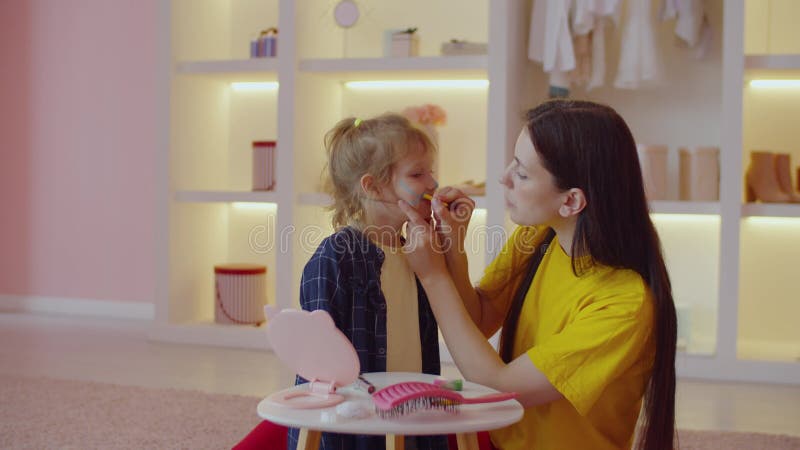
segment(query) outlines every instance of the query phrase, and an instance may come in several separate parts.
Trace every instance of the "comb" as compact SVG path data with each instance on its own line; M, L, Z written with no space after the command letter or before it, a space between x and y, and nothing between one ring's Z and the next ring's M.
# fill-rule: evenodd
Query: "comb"
M376 410L376 414L383 419L388 419L401 417L419 410L440 410L453 413L458 413L460 404L470 404L498 402L512 399L516 397L516 393L495 393L473 398L467 398L456 392L441 388L433 384L422 382L403 382L391 385L381 389L372 395Z

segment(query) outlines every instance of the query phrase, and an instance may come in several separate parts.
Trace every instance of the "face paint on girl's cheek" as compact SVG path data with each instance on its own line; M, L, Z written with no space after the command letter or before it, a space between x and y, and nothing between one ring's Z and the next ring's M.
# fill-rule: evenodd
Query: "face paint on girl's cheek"
M399 181L399 186L414 197L414 199L408 203L413 207L416 207L419 203L422 198L422 194L417 193L406 184L401 178Z
M425 192L421 193L418 193L412 189L408 185L402 178L399 182L400 187L410 194L416 198L413 201L408 203L413 207L416 207L419 203L425 196ZM438 189L438 181L434 180L434 190Z

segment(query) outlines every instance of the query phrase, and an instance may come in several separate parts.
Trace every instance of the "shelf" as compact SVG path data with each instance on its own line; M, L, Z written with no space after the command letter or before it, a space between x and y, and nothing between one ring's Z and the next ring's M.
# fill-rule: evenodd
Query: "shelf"
M790 79L800 78L800 55L789 54L785 55L756 55L746 56L745 61L746 74L745 75L745 81L762 78L767 78Z
M255 58L243 60L224 60L190 61L178 63L176 66L176 72L180 74L191 75L200 75L213 77L226 81L238 81L242 82L253 81L277 81L277 58Z
M741 338L740 337L737 348L737 356L740 360L763 361L771 361L791 363L800 363L800 342L763 341Z
M749 70L796 70L800 71L800 55L794 54L785 54L783 55L749 55L745 57L745 68Z
M310 59L302 60L299 64L299 71L304 72L325 75L337 78L342 81L349 81L372 80L378 78L385 80L404 79L487 79L488 56L483 55L461 56L418 57L404 58L362 58L340 59Z
M742 205L741 214L742 217L771 217L794 218L800 218L800 204L775 204L751 203L749 204Z
M331 204L330 198L327 194L321 193L300 193L297 197L297 203L304 206L314 206L325 207ZM483 196L471 196L476 203L476 209L486 209L486 198Z
M217 324L212 322L196 322L198 323L175 324L165 325L161 324L153 325L148 335L149 339L176 343L225 347L246 348L264 350L269 350L270 346L267 337L265 323L258 327L253 326Z
M196 203L211 202L237 202L260 203L278 203L278 194L273 191L178 191L175 195L175 200L179 202L192 202Z
M650 203L651 213L656 214L674 214L697 215L720 215L720 204L717 202L701 202L679 201L654 201Z

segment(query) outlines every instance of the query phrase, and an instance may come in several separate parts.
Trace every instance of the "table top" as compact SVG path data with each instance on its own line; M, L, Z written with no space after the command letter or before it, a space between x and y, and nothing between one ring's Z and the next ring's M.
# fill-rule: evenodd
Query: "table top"
M436 410L426 411L420 410L397 419L382 419L375 414L371 396L362 390L349 385L336 390L337 394L343 395L346 401L360 402L371 412L368 417L360 419L343 417L336 414L336 406L319 409L294 409L274 403L267 398L258 403L257 412L261 418L286 426L321 431L357 434L382 435L386 434L409 435L420 435L465 433L497 429L518 422L523 416L523 407L515 399L494 403L460 405L460 411L456 414ZM410 381L432 382L437 376L417 373L395 372L367 373L362 375L379 389L394 383ZM458 392L466 398L475 397L497 392L496 390L471 382L464 382L463 390ZM301 385L291 388L305 390L308 386Z

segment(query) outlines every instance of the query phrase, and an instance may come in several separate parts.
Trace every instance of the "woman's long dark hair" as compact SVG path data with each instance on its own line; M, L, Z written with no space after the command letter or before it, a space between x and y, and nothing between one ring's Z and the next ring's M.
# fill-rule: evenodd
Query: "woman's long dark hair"
M610 107L586 101L554 100L542 104L526 113L527 129L544 167L552 174L559 189L580 188L586 197L586 206L578 217L571 250L574 271L577 275L587 269L586 263L634 270L644 279L652 293L654 304L654 325L653 336L656 349L652 372L644 398L644 415L637 448L649 450L672 450L674 445L675 365L677 322L670 281L663 258L660 240L650 217L634 138L624 120Z

